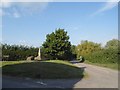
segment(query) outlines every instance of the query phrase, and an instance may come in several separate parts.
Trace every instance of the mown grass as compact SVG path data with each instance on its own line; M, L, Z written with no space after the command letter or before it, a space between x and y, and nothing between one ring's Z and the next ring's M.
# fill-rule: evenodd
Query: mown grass
M2 64L2 69L3 75L17 76L22 77L38 78L45 79L58 79L73 78L83 78L84 74L85 76L84 70L83 68L79 68L70 63L66 61L56 60L50 60L48 61L40 61L42 62L37 61L33 62L35 61L30 62L22 61L3 61Z
M98 66L103 67L110 68L111 69L118 70L118 64L116 63L94 63L87 61L85 61L85 63Z

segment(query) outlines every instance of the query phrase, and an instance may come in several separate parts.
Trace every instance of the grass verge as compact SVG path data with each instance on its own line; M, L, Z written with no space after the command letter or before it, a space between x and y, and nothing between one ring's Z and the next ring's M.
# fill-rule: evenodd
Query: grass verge
M118 70L118 64L114 63L104 63L106 64L100 63L94 63L87 61L85 61L85 63L98 66L103 67L110 68L111 69Z
M56 60L52 60L48 61L35 62L31 61L33 62L19 61L3 61L2 64L2 71L4 76L4 74L7 75L13 76L26 77L34 78L49 79L59 79L74 78L83 78L84 74L85 76L84 70L83 68L79 68L70 63L66 61Z

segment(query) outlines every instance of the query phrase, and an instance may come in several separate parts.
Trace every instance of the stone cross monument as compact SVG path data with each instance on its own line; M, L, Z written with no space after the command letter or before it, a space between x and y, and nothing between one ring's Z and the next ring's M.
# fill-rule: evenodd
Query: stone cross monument
M39 47L38 56L41 57L40 49Z
M41 54L40 49L39 47L38 56L34 58L36 59L34 60L41 60Z

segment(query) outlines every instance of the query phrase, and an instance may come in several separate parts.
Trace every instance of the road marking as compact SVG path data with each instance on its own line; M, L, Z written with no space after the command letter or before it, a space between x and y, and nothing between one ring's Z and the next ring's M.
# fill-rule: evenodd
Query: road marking
M47 85L47 84L39 81L35 82L42 85Z

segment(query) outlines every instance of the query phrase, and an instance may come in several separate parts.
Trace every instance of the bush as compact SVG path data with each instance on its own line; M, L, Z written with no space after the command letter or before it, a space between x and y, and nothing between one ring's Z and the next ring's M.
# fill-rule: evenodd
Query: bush
M2 47L2 60L7 61L11 61L24 60L27 58L25 57L32 56L36 56L38 52L38 48L25 46L19 45L11 45L3 44ZM6 57L7 56L9 57Z
M98 51L92 53L86 56L86 59L89 61L93 63L118 63L118 50L116 49L112 49L108 48L110 49L105 49Z

